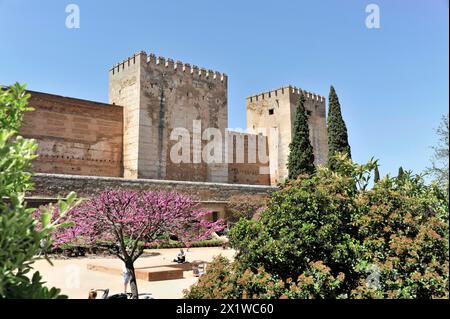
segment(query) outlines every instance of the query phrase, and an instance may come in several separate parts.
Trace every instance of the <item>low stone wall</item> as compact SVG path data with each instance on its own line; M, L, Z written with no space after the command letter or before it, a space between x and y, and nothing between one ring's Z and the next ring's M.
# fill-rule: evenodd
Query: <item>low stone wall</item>
M199 182L176 181L145 179L128 179L112 177L81 176L73 175L50 174L39 173L32 177L34 184L34 190L27 193L27 198L38 200L39 198L46 199L61 197L65 197L69 192L73 191L77 193L79 198L89 198L106 190L117 189L123 189L163 191L174 191L189 195L200 202L213 204L226 203L230 197L243 194L261 197L267 196L278 188L268 186Z

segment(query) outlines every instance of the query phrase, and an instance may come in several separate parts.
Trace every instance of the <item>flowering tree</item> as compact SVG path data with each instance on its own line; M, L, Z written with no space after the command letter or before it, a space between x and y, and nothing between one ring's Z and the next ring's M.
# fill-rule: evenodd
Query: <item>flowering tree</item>
M114 190L104 192L71 210L70 217L74 225L63 229L64 233L58 233L56 242L62 243L81 238L87 243L95 244L99 241L112 241L115 245L110 248L112 253L123 261L130 276L130 285L133 298L138 298L138 291L135 274L134 263L142 254L146 245L159 240L167 239L173 234L182 240L186 237L190 240L200 240L208 238L211 233L223 229L222 221L210 222L205 218L209 213L199 208L192 198L177 193L149 192L140 193L135 191Z
M50 204L46 206L42 206L33 212L33 218L35 221L35 230L40 232L44 229L43 225L46 223L57 223L61 226L55 229L43 239L45 242L44 248L41 242L41 249L57 248L69 243L72 244L77 243L83 238L79 237L81 229L74 227L74 224L71 220L72 208L68 206L66 202L61 201L56 205ZM81 201L76 201L71 198L75 198L75 193L72 192L68 198L73 202L72 207L74 207Z

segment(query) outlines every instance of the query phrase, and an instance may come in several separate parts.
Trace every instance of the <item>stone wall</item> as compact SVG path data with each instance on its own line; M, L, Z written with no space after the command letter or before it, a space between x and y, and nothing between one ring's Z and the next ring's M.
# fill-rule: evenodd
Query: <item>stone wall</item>
M267 137L260 135L234 132L230 131L228 134L228 162L230 163L228 167L229 181L231 183L258 185L270 185L270 178Z
M33 161L34 171L38 172L101 176L122 176L122 111L122 107L37 92L29 91L31 95L29 106L34 107L34 111L25 113L20 133L23 137L36 139L38 143L38 158Z
M27 201L41 204L52 201L59 197L64 198L70 191L75 191L80 198L89 198L106 190L117 189L131 189L141 191L147 190L158 191L174 191L189 195L199 202L205 208L218 212L220 217L224 216L227 201L232 197L244 194L260 199L268 197L277 188L268 186L260 186L218 183L177 181L159 180L133 179L129 179L109 177L93 177L37 173L32 179L34 183L34 189L27 193Z

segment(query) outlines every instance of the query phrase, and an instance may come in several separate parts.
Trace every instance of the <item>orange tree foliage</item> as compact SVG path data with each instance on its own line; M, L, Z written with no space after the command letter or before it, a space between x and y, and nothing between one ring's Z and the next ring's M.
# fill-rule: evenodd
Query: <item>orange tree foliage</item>
M258 221L241 219L230 232L231 243L238 252L235 262L231 264L223 260L217 260L208 267L207 274L185 293L186 298L442 298L448 298L449 257L448 214L448 197L435 185L426 185L421 177L406 173L401 180L387 176L370 187L369 181L376 165L374 161L360 166L344 156L337 155L336 169L320 168L313 176L300 176L297 180L289 182L273 195Z
M194 299L262 299L285 298L300 298L305 299L322 298L326 297L335 292L345 278L341 272L336 278L331 274L331 270L321 262L311 263L309 269L295 281L290 278L284 281L266 272L262 266L254 271L249 269L243 270L239 262L231 262L223 256L217 256L208 267L208 271L199 279L198 283L189 289L184 291L185 298Z

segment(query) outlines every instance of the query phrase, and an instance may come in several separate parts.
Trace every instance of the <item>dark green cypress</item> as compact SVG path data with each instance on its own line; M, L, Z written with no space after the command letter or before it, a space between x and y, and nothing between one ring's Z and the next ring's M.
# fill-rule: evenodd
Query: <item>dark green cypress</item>
M380 179L380 175L378 167L378 165L375 166L374 175L374 182L377 183Z
M337 152L346 153L348 154L349 158L351 158L351 149L348 140L348 135L346 125L344 121L342 116L341 109L338 97L333 86L331 86L329 96L328 124L328 164L331 169L334 169L335 163L333 157Z
M304 173L309 174L313 173L315 170L313 148L310 142L308 120L304 104L305 104L305 99L302 93L299 99L295 117L293 137L292 141L289 147L290 151L288 159L288 165L289 179L296 179L299 175Z
M403 168L402 169L401 165L398 171L397 179L400 180L404 179L405 175Z

